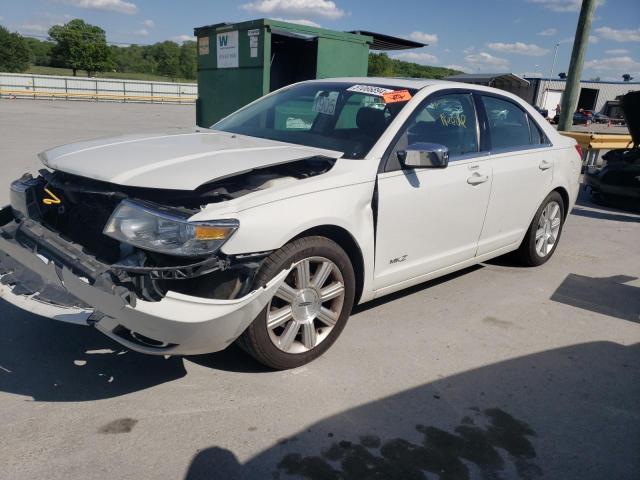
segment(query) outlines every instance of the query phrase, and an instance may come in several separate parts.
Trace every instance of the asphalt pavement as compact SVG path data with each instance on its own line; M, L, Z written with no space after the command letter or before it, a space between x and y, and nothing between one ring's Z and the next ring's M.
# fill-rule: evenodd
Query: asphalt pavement
M539 268L522 268L503 258L401 292L357 308L339 340L325 356L302 368L283 372L267 371L236 348L207 356L162 358L131 353L90 328L59 323L24 312L0 301L0 479L284 479L288 478L403 479L640 479L640 215L595 205L583 196L568 219L554 258ZM195 108L188 106L116 104L60 101L0 100L0 201L7 202L9 181L40 166L35 155L45 148L76 140L137 131L186 131L194 124Z
M593 123L588 125L573 125L572 130L577 132L581 132L599 134L629 135L629 131L627 125L617 125L599 124Z

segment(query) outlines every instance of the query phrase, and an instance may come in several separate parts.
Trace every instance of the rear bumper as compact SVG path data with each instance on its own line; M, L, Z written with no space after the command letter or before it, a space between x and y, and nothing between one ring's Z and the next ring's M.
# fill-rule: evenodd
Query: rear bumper
M191 296L169 291L161 301L153 302L137 299L131 293L98 281L82 273L96 268L99 263L91 256L88 262L80 251L66 253L76 259L61 261L59 256L51 254L47 248L30 248L22 244L0 227L0 264L5 258L5 265L0 274L0 298L22 309L57 320L90 325L131 350L151 354L200 354L223 350L236 339L265 307L291 270L284 270L269 283L240 298L232 300L217 300ZM7 264L27 269L29 276L38 280L27 288L14 278L11 267L7 268ZM71 302L50 301L49 295L40 294L42 289L70 295ZM58 237L55 246L60 247L65 241Z

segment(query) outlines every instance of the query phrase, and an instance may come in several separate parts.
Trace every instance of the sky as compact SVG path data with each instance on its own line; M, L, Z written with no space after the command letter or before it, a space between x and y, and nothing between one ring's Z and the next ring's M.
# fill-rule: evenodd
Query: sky
M50 26L79 17L106 30L108 42L127 44L148 44L169 39L180 42L192 38L194 27L222 22L235 22L265 17L288 20L338 30L368 30L417 40L430 45L419 49L390 53L390 56L422 64L455 68L468 73L483 72L512 72L520 75L549 77L552 67L555 45L559 44L554 76L567 71L581 0L317 0L0 0L0 25L27 35L45 37ZM619 81L625 72L640 80L640 0L599 0L594 19L583 74L584 79L598 78L610 81Z

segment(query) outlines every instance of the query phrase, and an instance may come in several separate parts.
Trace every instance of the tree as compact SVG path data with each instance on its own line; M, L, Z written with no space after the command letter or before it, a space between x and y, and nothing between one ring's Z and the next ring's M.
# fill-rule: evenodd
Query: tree
M31 53L31 63L34 65L47 66L51 66L51 62L52 50L55 44L53 42L43 41L33 38L25 38L25 40Z
M375 54L374 53L369 55L368 71L368 75L374 77L388 77L393 76L394 70L392 62L388 55L384 53Z
M88 24L80 19L74 19L64 25L55 25L49 29L49 35L56 43L52 50L52 55L55 62L63 65L73 70L73 75L76 76L78 69L86 70L89 77L94 73L108 70L113 67L112 54L107 44L105 31L100 27Z
M633 78L630 74L626 73L627 74L623 74L622 77L624 82L629 82L634 79Z
M0 71L9 72L22 72L28 69L30 62L31 53L25 40L20 34L10 32L5 28L0 25Z
M459 70L423 65L418 64L388 57L385 53L376 54L372 52L369 56L368 76L395 77L430 78L439 79L461 73Z
M152 53L157 62L157 72L161 75L169 77L174 80L180 75L180 48L177 43L170 41L165 41L163 42L154 44L152 47Z
M567 74L564 72L560 72L558 75L560 79L565 80L567 78Z
M157 62L151 52L152 47L148 46L131 45L127 47L111 46L116 71L121 72L131 72L151 74L157 72Z
M183 78L190 79L196 78L197 68L197 58L196 41L184 41L180 48L180 56L179 61L181 74Z

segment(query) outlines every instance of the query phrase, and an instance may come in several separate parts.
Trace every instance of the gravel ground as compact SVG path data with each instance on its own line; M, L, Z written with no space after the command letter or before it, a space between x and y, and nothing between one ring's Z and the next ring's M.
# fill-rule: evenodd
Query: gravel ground
M340 339L324 357L302 368L285 372L266 371L235 348L217 354L183 358L156 358L127 351L90 328L64 324L31 315L0 302L0 477L10 479L196 479L375 478L636 479L640 477L640 216L594 205L583 197L568 219L555 257L542 267L527 270L500 259L413 288L358 308ZM40 168L34 154L50 146L87 138L134 131L182 131L193 125L194 107L0 100L0 200L6 203L8 182L25 172Z

